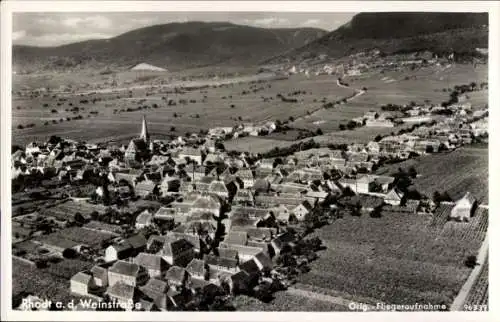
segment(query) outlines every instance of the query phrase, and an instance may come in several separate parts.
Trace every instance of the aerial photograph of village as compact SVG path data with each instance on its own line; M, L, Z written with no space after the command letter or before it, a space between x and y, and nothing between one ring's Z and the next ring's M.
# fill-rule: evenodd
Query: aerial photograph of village
M488 311L488 13L416 12L43 12L13 13L12 39L11 202L12 311L304 311L308 312L425 311Z

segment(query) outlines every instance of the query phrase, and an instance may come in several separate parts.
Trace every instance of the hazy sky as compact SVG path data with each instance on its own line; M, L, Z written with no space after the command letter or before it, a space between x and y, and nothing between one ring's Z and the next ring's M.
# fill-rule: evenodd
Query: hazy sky
M282 12L277 13L269 12L130 12L126 13L108 12L100 12L96 13L13 13L13 43L17 44L41 46L53 46L91 39L109 38L134 29L157 24L163 24L173 22L198 21L226 21L238 24L270 28L311 27L324 29L330 31L335 29L350 20L354 13L312 13Z

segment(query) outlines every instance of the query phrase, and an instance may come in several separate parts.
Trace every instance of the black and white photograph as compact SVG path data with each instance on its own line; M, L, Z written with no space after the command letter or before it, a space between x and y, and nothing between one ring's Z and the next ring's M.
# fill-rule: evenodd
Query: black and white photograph
M97 1L70 11L68 2L55 0L50 8L9 9L7 37L2 29L2 74L2 119L2 309L16 317L53 319L82 319L124 313L124 319L136 319L136 311L166 321L180 312L228 312L237 321L243 312L266 314L273 312L312 314L316 312L491 312L489 278L489 151L489 100L498 105L498 70L495 76L496 103L489 94L492 71L491 25L498 10L494 1L475 8L473 2L444 10L405 5L364 8L362 1L346 10L335 10L335 3L316 4L316 11L285 8L292 2L277 2L268 11L264 0L240 11L236 2L218 4L213 8L182 10L165 2L131 10L123 0L107 4L113 9L102 9Z

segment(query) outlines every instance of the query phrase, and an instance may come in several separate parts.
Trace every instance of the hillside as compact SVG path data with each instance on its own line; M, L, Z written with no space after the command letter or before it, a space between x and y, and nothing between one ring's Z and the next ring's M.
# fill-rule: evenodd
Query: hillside
M335 58L341 57L367 50L378 49L384 54L390 54L428 50L437 53L448 53L452 51L458 54L472 55L477 47L488 47L488 13L440 13L388 12L386 13L361 13L353 17L351 21L337 29L306 45L270 59L266 63L272 62L295 61L313 57L323 53Z
M326 34L325 30L310 28L284 29L272 29L258 28L225 23L188 22L158 25L134 30L110 39L100 40L92 40L55 47L13 46L13 62L15 67L21 70L26 69L41 70L81 68L95 67L100 68L105 66L128 67L141 62L146 62L153 65L171 70L189 67L203 66L223 63L228 64L252 65L263 59L291 49L302 46Z

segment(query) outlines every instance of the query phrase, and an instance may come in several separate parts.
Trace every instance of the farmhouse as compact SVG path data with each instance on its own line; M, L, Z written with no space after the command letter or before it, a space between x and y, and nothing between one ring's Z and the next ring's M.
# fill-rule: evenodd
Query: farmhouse
M457 201L451 211L450 219L460 221L469 221L472 216L475 209L477 205L477 201L470 192L467 192L461 199Z

